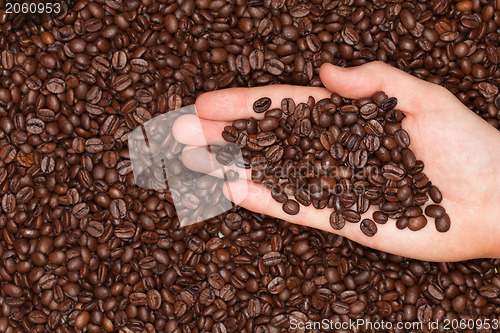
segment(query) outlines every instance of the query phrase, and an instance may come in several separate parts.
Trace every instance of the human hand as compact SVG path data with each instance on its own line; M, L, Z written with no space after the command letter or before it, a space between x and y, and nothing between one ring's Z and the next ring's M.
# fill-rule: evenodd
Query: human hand
M500 164L500 153L497 148L500 143L500 133L471 111L443 87L416 78L381 62L375 62L345 70L326 63L320 70L320 76L326 88L287 86L281 85L251 88L235 88L202 94L195 103L200 120L189 116L179 118L173 128L174 135L180 142L190 145L204 145L208 142L222 142L222 129L236 119L262 118L264 114L256 114L252 108L253 102L264 96L270 97L276 108L284 97L293 97L296 102L305 102L310 95L317 100L329 97L332 91L344 97L356 99L368 97L379 90L398 98L397 108L405 112L406 117L402 122L402 126L411 136L411 148L415 154L425 165L424 172L443 195L442 205L450 216L452 223L451 229L445 233L438 233L431 218L427 227L417 232L396 229L393 220L378 226L378 233L373 237L367 237L361 232L358 224L347 223L343 229L338 231L331 228L329 220L332 209L318 210L311 206L301 208L299 214L291 216L283 212L282 205L271 198L270 189L244 178L231 183L230 190L224 193L244 208L276 217L291 222L337 233L364 245L387 252L418 259L436 261L453 261L481 257L494 257L500 255L500 248L497 243L500 232L496 217L500 215L499 201L500 197L500 175L497 171ZM187 150L183 157L185 164L198 171L206 171ZM361 218L371 218L376 207L371 207Z

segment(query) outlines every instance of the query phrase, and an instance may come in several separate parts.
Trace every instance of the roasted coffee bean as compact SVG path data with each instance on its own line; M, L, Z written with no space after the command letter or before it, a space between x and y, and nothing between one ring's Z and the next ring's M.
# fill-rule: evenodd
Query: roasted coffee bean
M351 309L348 303L340 301L334 301L332 304L332 310L336 313L340 315L345 315L349 313Z
M373 213L373 220L378 223L380 224L384 224L387 223L388 219L388 217L387 215L380 211L377 211Z
M345 225L345 221L344 217L341 212L332 212L332 214L330 216L330 223L331 227L335 230L341 230Z
M396 181L401 180L405 175L405 171L401 168L397 166L389 164L382 166L382 174L386 179Z
M417 231L420 230L425 227L427 223L427 218L426 220L425 216L421 215L422 216L414 217L410 217L409 220L408 224L408 228L413 231Z
M277 277L272 280L271 280L267 286L267 288L271 294L278 294L282 292L285 288L286 287L286 283L284 279L281 277Z
M361 230L365 235L369 237L373 237L377 232L377 227L375 223L371 220L369 219L364 219L363 221L362 219L360 226Z
M428 205L425 209L425 214L430 217L437 218L439 218L445 215L445 209L441 206L433 204L432 205Z
M268 160L263 156L255 156L257 157L253 157L250 161L250 165L252 169L257 171L261 171L266 169L268 165Z
M442 232L447 232L450 228L451 227L451 223L449 215L446 213L440 217L437 217L435 220L435 224L437 231Z
M438 204L442 201L442 196L440 191L439 190L436 186L432 185L429 190L429 194L432 201Z
M284 154L284 149L282 146L278 145L274 145L274 146L269 147L265 155L266 159L268 159L270 163L275 163L281 160Z
M147 303L149 308L154 309L159 309L161 305L162 300L161 298L161 294L156 290L152 289L147 292Z
M90 221L89 224L87 228L87 232L92 236L97 238L101 236L104 232L104 228L103 224L97 221Z
M399 130L397 130L394 134L394 139L398 146L402 148L408 148L410 144L410 139L408 134L405 130L401 129Z
M109 206L111 216L117 219L120 218L124 218L126 215L127 209L125 201L122 199L114 199L110 204L110 208Z
M122 50L118 50L113 54L111 63L112 67L118 70L124 69L127 63L127 56L126 52Z
M387 112L393 109L394 109L397 104L397 98L393 97L390 97L386 99L381 103L381 106L380 106L383 111Z
M42 133L45 127L45 124L41 119L37 118L30 118L26 123L26 129L29 133L34 134L38 134Z
M342 214L343 217L346 222L356 223L360 221L361 217L359 213L353 210L349 209L346 210L342 212Z
M184 207L193 210L199 207L200 203L201 203L200 198L191 193L187 193L183 195L180 201Z
M50 93L57 94L61 94L65 91L66 87L66 84L64 80L58 78L54 78L47 81L47 86L46 84L47 89Z
M226 126L223 131L222 136L225 141L232 142L236 142L236 141L238 138L238 134L237 129L231 126Z
M416 206L410 206L412 207L407 207L404 211L404 215L408 217L417 217L423 214L423 211L420 207ZM430 216L430 215L426 213L426 214Z
M262 113L268 110L271 105L271 99L267 97L263 97L254 102L253 107L254 112L258 113Z
M272 145L276 142L277 138L275 133L271 132L260 132L255 138L256 144L261 147L267 147Z
M282 207L284 212L290 215L294 215L298 214L300 208L298 203L294 200L287 200L283 205Z
M402 216L398 218L396 222L396 227L401 230L407 228L409 224L409 218L405 216Z

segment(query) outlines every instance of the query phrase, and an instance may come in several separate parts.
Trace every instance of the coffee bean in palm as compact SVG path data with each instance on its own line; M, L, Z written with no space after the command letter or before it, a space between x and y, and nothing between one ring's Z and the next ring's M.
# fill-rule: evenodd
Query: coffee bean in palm
M343 211L342 215L345 221L348 222L352 223L356 223L360 221L361 217L359 213L351 209L346 209L348 210Z
M367 219L363 219L360 224L360 228L363 233L364 234L369 237L373 237L377 232L377 227L373 220Z
M386 112L391 110L395 108L397 104L397 98L393 97L390 97L386 99L381 103L381 109Z
M387 223L388 219L388 217L387 215L380 211L377 211L373 213L373 220L378 223L380 224L384 224Z
M289 199L284 203L283 204L282 208L284 212L290 215L294 215L298 214L300 208L298 203L297 202L297 201Z
M436 186L432 185L429 190L429 194L432 201L438 204L442 201L442 196L440 191L439 190Z
M444 213L444 215L435 219L435 226L438 232L446 232L450 229L451 223L449 215L446 213Z
M394 134L394 139L399 147L404 148L408 148L410 144L410 138L408 134L405 130L401 129L399 130L397 130Z
M445 209L442 206L434 204L430 204L432 205L428 205L425 209L425 214L429 216L429 217L438 218L439 218L445 215L446 213Z
M423 228L427 225L427 219L425 216L421 215L420 216L414 217L409 217L408 228L413 231L417 231L422 229Z
M267 97L263 97L254 102L253 107L254 112L258 113L262 113L266 111L270 108L271 104L271 99Z
M283 114L287 115L287 116L293 113L295 109L295 101L291 98L284 98L281 102L281 109L283 112Z
M400 123L404 116L400 110L395 109L397 100L380 93L369 98L356 101L337 99L315 101L311 96L306 103L296 103L290 98L286 98L281 101L281 109L268 110L271 103L269 98L263 97L254 103L254 107L266 114L260 121L254 118L235 120L230 128L231 136L226 129L223 134L229 142L245 134L246 142L242 141L239 146L244 149L248 147L252 180L268 186L283 182L288 176L289 169L302 170L291 178L298 188L293 196L296 201L305 206L312 205L318 209L336 205L329 203L334 192L331 188L337 185L343 191L336 207L349 215L343 217L344 221L356 223L361 220L360 214L368 211L372 200L376 200L381 210L377 224L388 221L382 217L400 218L403 214L409 218L417 218L423 214L421 207L427 200L427 192L431 182L423 172L423 162L418 160L409 148L410 140L408 133L402 129ZM354 179L357 170L362 170L367 166L372 171L374 160L380 166L374 171L363 172L363 177ZM337 112L333 115L324 108L325 103L334 103ZM360 196L349 189L352 183L361 184ZM278 192L271 194L275 200L281 203L285 200L285 196ZM336 123L333 128L328 124L320 124L321 114L330 122ZM410 230L419 229L422 224L412 221ZM321 159L321 163L313 167L314 159ZM283 170L281 164L286 165L285 174L278 170ZM316 128L317 123L328 130ZM332 178L332 182L325 182L325 178ZM357 203L356 210L349 208ZM322 187L327 183L332 184L327 188ZM407 227L403 223L399 223L399 227ZM314 148L314 155L308 152ZM301 188L307 183L307 190ZM367 188L371 183L374 188ZM321 175L325 171L329 175Z
M276 185L271 188L271 195L274 200L280 203L285 203L288 199L288 197L283 191L279 185Z
M409 218L405 216L402 216L398 218L396 222L396 227L401 230L407 228L409 224Z
M238 133L237 129L231 126L226 126L223 131L222 134L223 139L228 142L236 142L236 141L238 137Z
M422 215L423 211L420 207L416 206L413 206L405 208L404 213L405 216L410 217L417 217L421 215ZM425 213L430 216L427 212Z
M329 219L331 227L335 230L341 230L345 225L345 220L341 212L334 212L336 211L332 212Z

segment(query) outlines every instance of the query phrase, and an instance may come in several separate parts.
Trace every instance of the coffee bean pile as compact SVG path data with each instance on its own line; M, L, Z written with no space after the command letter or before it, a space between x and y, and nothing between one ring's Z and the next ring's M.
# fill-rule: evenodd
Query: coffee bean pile
M445 332L443 320L498 320L500 315L500 259L489 259L452 263L420 262L369 249L336 235L294 225L239 208L200 224L180 228L170 191L153 191L137 187L131 171L127 141L128 133L151 118L194 102L202 92L229 87L243 87L279 83L320 86L319 66L326 62L346 67L381 60L425 80L443 85L494 127L499 128L499 48L500 4L498 0L358 1L240 0L160 0L79 0L52 20L14 20L0 7L0 332L281 332L293 332L289 322L329 319L336 323L361 318L372 321L440 321L438 332Z
M311 96L306 103L296 103L291 97L281 100L281 108L270 109L272 102L270 98L263 97L253 103L253 110L257 113L265 113L262 119L240 119L225 127L222 136L226 141L237 144L241 149L242 163L252 169L251 177L254 182L261 183L270 188L273 199L282 204L283 211L291 215L297 215L301 206L313 206L318 209L334 208L329 221L334 230L341 230L347 222L360 224L361 231L370 238L378 232L375 222L385 224L389 217L397 219L396 228L419 231L427 225L427 220L421 207L431 198L436 203L441 203L442 196L438 188L434 186L423 172L424 163L416 157L410 148L410 135L400 126L405 114L395 108L398 100L379 91L371 97L354 101L342 98L336 94L316 102ZM443 206L432 204L425 209L425 214L435 219L436 230L446 232L450 227L450 219ZM220 151L215 155L218 161L225 165L232 164L232 159L227 160L227 151ZM371 205L377 205L380 210L373 213L373 219L361 219L361 214L366 213Z

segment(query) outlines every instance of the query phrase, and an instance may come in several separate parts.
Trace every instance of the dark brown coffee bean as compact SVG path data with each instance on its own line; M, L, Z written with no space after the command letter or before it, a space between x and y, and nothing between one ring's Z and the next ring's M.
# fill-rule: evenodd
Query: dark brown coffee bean
M72 212L75 217L79 219L81 219L85 217L89 214L90 210L89 206L85 203L84 204L83 202L78 204L73 207Z
M97 221L91 221L88 226L87 228L87 232L93 237L97 238L101 236L104 232L104 228L103 224Z
M298 214L300 208L298 203L294 200L288 200L283 204L282 208L284 212L290 215L294 215Z
M427 218L426 220L425 216L421 215L422 216L414 217L410 217L409 220L408 224L408 228L413 231L417 231L420 230L425 227L427 223Z
M405 130L401 129L399 130L397 130L394 134L394 139L400 148L408 148L410 144L410 139L408 134Z
M54 78L47 81L46 87L49 92L55 94L60 94L64 92L66 88L66 84L64 80L58 78Z
M355 223L359 222L361 218L361 217L359 213L353 210L349 209L346 210L342 212L342 214L343 217L346 222Z
M373 213L373 220L378 223L380 224L384 224L387 223L388 219L388 217L387 215L380 211L377 211Z
M425 209L425 214L430 217L437 218L443 217L445 213L446 213L444 208L443 207L438 205L432 204L433 205L428 205Z
M397 98L393 97L390 97L383 101L381 105L381 109L386 112L391 110L395 108L397 104Z
M336 313L340 315L345 315L349 313L351 308L350 307L348 303L340 301L334 301L332 304L332 310Z
M265 147L273 145L276 142L277 138L275 133L271 132L262 132L258 134L257 134L255 138L255 143L260 147Z
M247 312L250 317L257 317L260 315L262 306L260 300L256 298L253 298L248 301L247 310Z
M451 223L450 218L448 214L444 213L444 215L435 219L435 224L437 231L442 232L446 232L450 229L451 225Z
M208 282L214 289L221 290L224 285L224 281L222 277L219 273L210 273L208 276Z
M417 217L423 214L423 211L420 207L416 206L410 206L412 207L407 207L404 211L404 215L408 217Z
M263 97L254 102L253 107L254 112L258 113L262 113L268 110L271 105L271 99L267 97Z
M130 76L131 75L125 74L118 76L113 80L112 84L115 90L118 91L122 91L129 87L132 83L132 80Z
M389 164L382 166L382 174L385 178L389 180L398 181L402 179L405 175L405 171L402 169L394 165Z
M282 261L282 257L280 253L278 252L267 252L262 258L262 260L265 266L274 266L279 265Z
M372 220L368 219L363 219L365 220L361 221L360 227L362 232L367 236L369 237L373 237L377 232L377 227L375 223Z
M280 60L276 59L271 59L267 62L266 67L267 70L270 74L275 75L281 75L283 72L285 68L283 63Z
M277 277L272 280L271 280L267 286L268 291L272 294L278 294L282 292L285 288L286 287L285 280L281 277Z
M26 123L26 129L29 133L34 134L39 134L43 132L45 128L45 124L41 119L37 118L30 118Z
M111 216L115 218L115 219L124 218L126 215L127 209L125 201L122 199L116 199L111 202L110 207L109 206Z
M255 156L257 157L253 157L250 161L250 166L253 170L257 171L261 171L265 170L268 166L268 160L263 156Z
M334 230L341 230L345 225L345 220L343 215L339 212L332 212L332 213L330 216L330 224Z
M345 43L349 45L355 45L359 43L360 37L358 33L352 28L348 27L347 27L343 29L342 33L342 37Z
M231 126L226 126L222 134L223 139L228 142L236 142L236 141L238 137L238 133L237 129Z
M442 197L441 193L437 187L433 185L432 185L429 190L429 195L433 202L437 203L438 204L442 201Z
M147 292L147 301L148 307L154 310L155 309L159 309L161 305L162 300L161 295L157 290L152 289Z
M407 228L409 224L409 218L405 216L402 216L398 218L396 222L396 227L401 230Z
M187 193L182 196L181 201L182 205L189 209L193 210L199 207L199 206L201 202L199 198L193 194L191 193Z
M267 158L270 163L276 163L282 159L284 153L284 149L283 147L278 145L275 145L270 147L269 148L265 154L266 160Z

